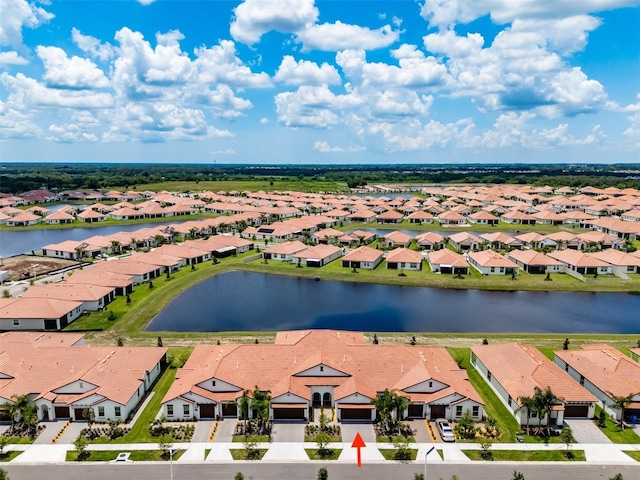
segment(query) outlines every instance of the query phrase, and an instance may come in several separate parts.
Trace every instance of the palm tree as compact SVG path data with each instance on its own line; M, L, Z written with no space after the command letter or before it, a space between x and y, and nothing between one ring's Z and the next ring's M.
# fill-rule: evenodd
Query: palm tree
M246 434L247 426L247 422L249 411L249 398L250 390L244 390L241 398L239 404L240 413L240 417L244 422L244 434Z
M268 420L269 416L270 401L271 399L269 391L261 391L258 386L256 386L253 393L253 399L251 404L256 413L258 420L258 429L261 434L264 428L264 427Z
M111 249L112 253L120 253L121 251L122 246L120 242L116 240L113 240L109 243L111 243Z
M534 389L533 403L534 401L535 408L538 413L538 429L540 432L543 416L545 420L547 428L547 435L550 429L549 423L550 421L550 414L554 405L558 404L562 399L554 394L549 386L546 387L544 391L537 386Z
M409 406L409 401L406 397L398 395L395 391L393 392L389 391L387 388L372 401L381 420L384 432L392 432L399 422L399 418L401 414ZM396 417L394 420L393 413L396 412Z
M620 410L621 414L621 418L620 422L623 430L624 428L624 415L626 410L633 401L634 394L632 393L626 396L621 396L615 395L611 392L607 392L608 396L613 400L612 408L616 410Z
M527 435L529 435L530 429L530 420L531 414L535 409L535 403L533 397L522 396L518 399L521 405L518 410L522 409L526 409L526 413L527 417L526 426Z

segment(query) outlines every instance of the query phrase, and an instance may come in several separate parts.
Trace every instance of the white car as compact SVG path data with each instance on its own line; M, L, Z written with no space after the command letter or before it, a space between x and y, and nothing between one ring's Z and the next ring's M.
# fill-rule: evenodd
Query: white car
M441 438L443 442L455 442L455 436L450 424L446 419L437 419L436 424Z

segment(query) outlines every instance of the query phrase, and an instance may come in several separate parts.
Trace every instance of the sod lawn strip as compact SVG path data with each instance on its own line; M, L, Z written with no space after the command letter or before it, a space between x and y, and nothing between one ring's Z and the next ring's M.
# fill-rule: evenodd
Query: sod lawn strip
M249 438L251 441L259 443L266 443L270 442L270 436L268 435L250 435ZM245 435L234 435L232 438L232 442L235 443L241 443L245 442L246 438Z
M569 450L569 453L565 450L539 450L534 451L514 450L491 450L490 453L493 461L582 461L586 461L584 451L580 450ZM480 450L462 450L465 455L472 461L488 461L482 458Z
M269 449L255 449L253 457L249 459L247 459L246 454L247 453L246 449L230 449L230 452L234 460L257 460L261 460L267 451Z
M328 449L329 453L322 458L318 453L320 449L304 449L310 460L338 460L339 457L343 449Z
M17 451L4 452L3 454L0 454L0 462L8 462L12 460L22 453L23 452L19 450Z
M391 437L387 436L376 436L376 443L394 443L399 442L416 443L415 437L411 436L407 437L399 435L395 435Z
M605 418L605 427L600 429L613 443L622 444L640 444L640 435L632 429L627 428L623 428L613 421L613 419L607 414ZM602 407L596 406L595 413L595 417L598 418Z
M169 457L164 457L162 450L131 450L128 460L133 461L170 461ZM115 460L120 452L113 450L107 450L103 451L97 450L85 451L85 458L81 461L100 462L107 462ZM66 461L71 462L78 461L78 451L68 451L66 454ZM173 461L179 459L186 450L175 450L172 457Z
M640 451L636 450L634 451L623 451L623 453L624 453L632 458L638 462L640 462Z
M387 449L382 448L378 450L380 451L380 452L386 460L390 460L392 461L397 459L394 458L397 452L397 449L393 448ZM410 460L416 461L417 457L418 451L417 449L409 449L408 451L410 452L411 456ZM396 460L398 461L406 461L408 460Z

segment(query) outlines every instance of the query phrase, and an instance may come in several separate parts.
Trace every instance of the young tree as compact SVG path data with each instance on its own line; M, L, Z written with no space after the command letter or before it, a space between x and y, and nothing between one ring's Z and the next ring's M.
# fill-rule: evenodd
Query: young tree
M565 427L561 430L560 437L561 441L566 444L567 450L567 456L569 456L570 451L569 453L570 444L574 442L575 442L575 438L573 435L572 429L569 427Z
M237 472L234 477L234 480L243 480L245 479L244 475L240 472Z
M89 431L91 431L92 427L92 426L95 422L95 413L93 409L88 407L88 408L83 409L82 414L84 420L86 420Z
M512 478L512 480L525 480L525 477L523 473L518 471L514 471Z
M621 473L617 473L617 474L610 478L609 480L624 480L624 478L622 474Z
M0 480L9 480L8 474L7 473L4 469L0 468Z
M317 476L317 480L328 480L328 472L326 468L325 467L321 467L318 471Z
M88 457L88 453L86 450L88 446L88 441L83 435L79 435L75 441L73 442L77 453L77 460L82 461Z
M471 439L475 438L475 423L472 417L471 411L468 409L464 411L463 415L459 418L455 428L457 434L462 438L467 439Z
M330 456L332 452L328 447L331 440L331 436L325 432L320 432L314 437L314 441L315 441L318 447L318 454L322 459L326 458Z
M161 457L164 459L168 459L171 457L173 448L173 438L169 435L163 435L159 441L158 446L161 451Z
M563 340L563 350L565 350L565 351L569 349L570 340L568 338L565 338L564 342Z
M244 439L243 444L245 451L245 459L253 459L257 454L257 447L258 443L255 437L250 435L245 435Z

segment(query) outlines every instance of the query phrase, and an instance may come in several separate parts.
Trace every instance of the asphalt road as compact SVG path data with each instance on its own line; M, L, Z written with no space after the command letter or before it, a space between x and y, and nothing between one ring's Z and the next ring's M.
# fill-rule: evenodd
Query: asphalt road
M449 480L452 475L457 475L460 480L511 480L515 469L522 472L527 480L607 480L620 472L626 480L640 480L640 466L630 465L559 464L551 462L546 464L486 464L428 465L428 479L438 479ZM80 479L103 480L158 480L170 478L170 464L107 464L20 466L7 464L2 466L8 473L10 480L71 480ZM242 472L247 480L267 480L302 479L315 480L322 463L290 463L286 464L240 463L230 464L173 464L173 480L232 480L237 472ZM327 467L330 480L413 480L414 474L423 472L423 466L418 464L368 465L358 468L354 465L338 464L329 464Z

